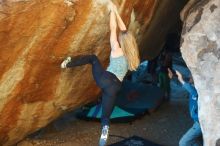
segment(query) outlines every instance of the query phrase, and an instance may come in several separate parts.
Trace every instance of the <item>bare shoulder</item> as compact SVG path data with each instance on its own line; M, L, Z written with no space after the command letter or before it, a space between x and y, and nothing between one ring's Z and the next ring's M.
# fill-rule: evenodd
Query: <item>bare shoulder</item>
M119 48L115 50L111 50L111 57L117 57L125 55L124 54L121 48Z

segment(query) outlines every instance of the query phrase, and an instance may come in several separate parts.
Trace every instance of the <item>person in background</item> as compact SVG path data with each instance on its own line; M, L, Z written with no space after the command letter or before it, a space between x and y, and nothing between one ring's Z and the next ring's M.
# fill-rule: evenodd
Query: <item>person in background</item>
M110 117L113 110L118 91L120 90L122 81L128 70L136 70L140 62L139 57L138 47L136 41L134 37L127 29L119 14L115 5L111 2L109 3L110 9L110 47L111 45L110 62L108 67L106 71L102 66L97 56L95 55L84 55L72 57L68 57L61 63L61 68L70 68L87 64L92 64L92 71L93 77L96 82L97 86L101 87L102 95L102 111L101 120L102 130L99 142L99 146L105 146L107 141L109 131ZM117 34L117 25L120 30L118 38Z
M147 69L148 73L150 73L152 77L152 84L155 85L157 84L157 72L156 71L158 64L157 65L158 60L158 56L154 58L153 59L148 61Z
M184 81L183 78L182 74L178 71L175 71L178 79L180 83L181 83L183 88L184 88L188 91L189 95L189 107L190 115L194 122L193 126L183 135L179 142L179 146L202 146L203 141L202 138L202 132L200 126L200 124L198 118L198 94L196 89L194 86L193 79L194 78L190 77L189 82ZM172 71L169 69L168 68L169 74L172 74Z
M171 91L170 84L170 77L168 72L168 68L170 70L172 70L172 55L170 53L166 53L164 57L164 60L161 61L161 65L158 75L159 86L164 92L164 99L165 101L169 101L170 99L170 89Z

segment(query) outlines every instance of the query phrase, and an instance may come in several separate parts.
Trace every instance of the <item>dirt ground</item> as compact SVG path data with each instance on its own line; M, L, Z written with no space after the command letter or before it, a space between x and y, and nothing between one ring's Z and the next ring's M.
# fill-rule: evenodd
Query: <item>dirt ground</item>
M189 116L188 109L188 104L187 99L183 99L179 100L172 99L170 102L164 103L157 110L151 114L147 114L143 117L134 121L131 123L112 123L110 129L110 134L125 137L136 135L141 137L155 142L167 146L177 146L180 138L183 133L191 126L192 122ZM19 143L18 146L80 146L97 146L100 134L100 123L92 121L85 121L77 119L67 123L62 127L58 130L52 125L47 126L42 133L35 136L30 137ZM114 143L123 139L111 136L109 136L108 144Z

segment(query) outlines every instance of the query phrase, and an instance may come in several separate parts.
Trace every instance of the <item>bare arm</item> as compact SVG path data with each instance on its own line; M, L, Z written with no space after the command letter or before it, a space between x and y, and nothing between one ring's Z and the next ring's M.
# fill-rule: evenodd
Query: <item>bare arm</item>
M126 31L127 29L120 15L119 14L119 13L115 4L111 1L110 0L109 4L111 11L113 11L115 14L117 21L118 26L121 31Z
M111 48L112 50L116 50L120 48L117 38L117 25L115 13L116 12L112 11L110 13L110 42Z
M118 25L120 30L122 31L126 31L127 29L122 19L117 10L118 9L114 9L116 16Z
M117 19L117 23L120 30L122 31L126 31L127 29L121 17L118 12L117 7L115 6L116 5L111 2L112 9L115 13Z
M182 75L179 71L176 70L176 73L178 77L178 79L183 85L184 83L184 81Z

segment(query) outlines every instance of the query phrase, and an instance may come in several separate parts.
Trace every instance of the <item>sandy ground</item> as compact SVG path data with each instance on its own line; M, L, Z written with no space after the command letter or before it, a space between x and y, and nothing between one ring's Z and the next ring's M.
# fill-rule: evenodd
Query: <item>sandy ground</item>
M171 102L162 104L157 111L153 112L152 114L148 114L141 118L136 120L131 123L112 123L110 129L110 134L115 135L126 137L136 135L150 140L166 146L178 146L178 141L183 133L191 126L192 122L188 114L188 103L186 99L184 100L172 100ZM65 125L61 130L57 130L51 125L45 128L43 133L37 138L26 138L25 140L18 144L18 146L32 146L30 145L39 146L97 146L99 138L100 132L100 122L84 121L77 119ZM110 144L121 140L120 138L111 136L109 138L108 144Z

